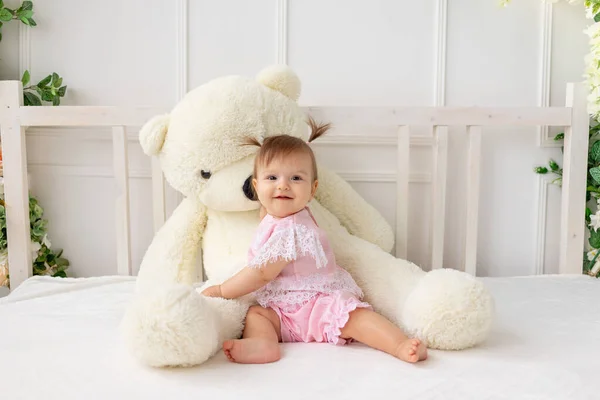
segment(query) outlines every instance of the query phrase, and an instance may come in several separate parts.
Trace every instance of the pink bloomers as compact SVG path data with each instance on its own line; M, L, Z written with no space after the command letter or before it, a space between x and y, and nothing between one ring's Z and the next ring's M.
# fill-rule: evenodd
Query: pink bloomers
M340 337L342 328L346 325L349 318L349 314L357 308L366 308L371 309L370 305L357 299L351 292L340 291L328 294L324 293L318 295L303 305L292 305L285 303L268 304L280 317L282 342L326 342L338 345L343 345L348 342Z

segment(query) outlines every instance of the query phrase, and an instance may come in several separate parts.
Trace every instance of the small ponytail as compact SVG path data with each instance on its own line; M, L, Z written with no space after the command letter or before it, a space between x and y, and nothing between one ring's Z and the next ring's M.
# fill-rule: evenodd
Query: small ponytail
M308 123L311 129L311 133L308 142L311 142L320 137L324 135L331 127L331 123L324 124L320 124L315 121L312 117L313 116L309 116L308 121Z
M255 138L251 137L247 137L242 144L245 145L253 146L262 147L262 144Z

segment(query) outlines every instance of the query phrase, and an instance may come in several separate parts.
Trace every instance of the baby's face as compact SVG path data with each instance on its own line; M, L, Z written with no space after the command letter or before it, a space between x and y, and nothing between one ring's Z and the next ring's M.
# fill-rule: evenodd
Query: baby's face
M313 175L311 159L308 155L302 154L293 154L285 158L276 158L268 165L257 170L257 177L252 181L259 200L269 214L276 217L283 218L298 212L304 208L313 197L317 187L317 181L313 182Z

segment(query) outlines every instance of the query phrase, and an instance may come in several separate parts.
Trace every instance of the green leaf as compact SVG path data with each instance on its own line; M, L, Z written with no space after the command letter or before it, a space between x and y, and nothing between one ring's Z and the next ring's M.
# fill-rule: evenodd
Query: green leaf
M584 258L583 267L583 273L586 274L590 271L592 267L591 266L591 262L589 260L585 259Z
M600 13L598 13L593 17L595 18L593 18L595 22L599 22L600 20Z
M544 174L548 173L548 169L545 167L541 167L539 166L534 168L534 172L538 174Z
M44 212L43 209L39 204L35 203L32 208L32 215L37 219L42 217Z
M59 78L53 81L53 86L54 88L58 88L62 85L63 79L64 78L60 77Z
M48 75L48 76L41 80L38 84L38 86L43 87L49 84L52 78L52 75Z
M61 87L60 87L58 91L58 95L61 97L64 97L65 93L66 95L67 86L63 86Z
M59 277L66 278L67 276L65 272L63 271L59 271L52 276L54 277Z
M33 13L33 11L29 10L18 10L16 16L21 19L23 18L28 19L32 17Z
M23 92L26 100L25 101L30 103L25 105L29 105L36 106L40 106L43 104L42 103L39 97L33 93L31 92Z
M25 70L21 79L23 87L24 86L25 86L29 83L30 79L30 74L28 70Z
M44 236L45 232L45 231L41 229L36 228L31 231L34 236L40 238L40 239Z
M33 9L33 5L32 1L24 1L21 6L20 8L23 10L31 10Z
M586 221L590 221L590 216L592 213L590 208L588 207L586 207L585 213L585 217Z
M38 259L37 257L36 262L41 262L41 263L46 261L47 259L48 254L47 254L40 249Z
M29 19L25 17L21 17L19 18L24 24L29 26L30 24Z
M600 189L597 188L593 186L588 186L587 189L587 191L596 193L600 193Z
M600 248L600 231L595 231L592 229L590 233L589 243L592 248Z
M598 167L594 167L596 168L592 168L589 170L590 174L594 180L597 184L600 184L600 168Z
M55 96L54 98L53 96L52 102L53 106L57 106L60 105L60 98L59 96Z
M549 165L552 171L554 172L559 170L560 169L559 165L555 161L551 159L550 161L549 159Z
M56 87L58 86L55 86L55 82L59 79L59 77L57 73L53 72L52 75L52 86Z
M29 25L33 27L37 26L37 23L32 19L34 18L30 18L28 19L29 21Z
M590 157L592 160L597 162L600 161L600 141L598 141L593 144L591 149L590 152Z
M4 6L4 1L2 0L0 0L0 8L3 8Z
M68 267L70 264L68 260L64 258L60 257L56 259L56 265L60 267Z
M558 134L554 137L555 142L556 141L559 141L564 139L564 133L560 133Z
M42 93L42 100L47 101L52 101L53 97L54 97L49 89L44 89Z
M0 11L0 21L2 21L7 22L12 20L12 13L6 8L2 8Z

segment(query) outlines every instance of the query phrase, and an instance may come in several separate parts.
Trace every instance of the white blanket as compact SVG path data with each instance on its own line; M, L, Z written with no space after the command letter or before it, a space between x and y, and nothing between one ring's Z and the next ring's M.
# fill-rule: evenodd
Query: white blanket
M127 303L133 296L134 278L113 277L74 279L31 278L9 296L0 299L0 398L9 400L24 399L272 399L366 399L370 397L402 399L600 399L600 384L596 384L600 367L600 281L587 277L545 276L524 278L489 278L483 280L495 296L498 315L492 336L485 345L475 349L457 352L430 351L430 359L417 365L410 365L359 344L341 347L324 344L284 344L281 362L265 365L239 365L228 362L221 353L202 366L184 369L152 369L139 365L128 356L120 340L118 326Z

